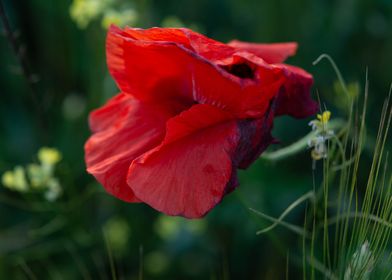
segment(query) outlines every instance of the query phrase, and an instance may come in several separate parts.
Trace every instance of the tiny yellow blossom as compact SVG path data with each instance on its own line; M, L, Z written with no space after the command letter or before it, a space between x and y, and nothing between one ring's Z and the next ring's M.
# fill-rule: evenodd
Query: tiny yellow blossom
M33 163L29 164L25 167L17 166L11 171L6 171L2 176L2 185L11 190L19 192L45 191L45 196L47 200L52 201L56 200L62 193L62 189L57 178L53 177L55 164L61 160L62 154L56 149L44 147L38 151L38 158L41 164Z
M98 17L112 4L113 0L74 0L70 7L70 13L71 17L77 24L79 28L83 29L87 27L90 22Z
M329 111L325 111L321 114L319 114L318 113L317 118L322 124L327 124L330 119L331 115L331 112Z
M5 187L12 188L14 184L14 175L12 171L6 171L2 176L2 183Z
M13 176L13 184L10 188L15 190L23 192L28 190L28 184L27 182L24 168L20 166L16 166L14 169Z
M334 134L334 131L328 128L328 124L331 117L331 111L325 111L321 114L317 114L317 119L311 121L309 124L316 135L308 141L308 145L311 149L312 147L311 156L313 160L319 160L325 158L327 158L328 154L328 148L327 144L328 140L332 138Z
M44 147L38 151L38 158L42 164L53 165L57 163L61 160L62 156L60 152L56 149Z
M7 171L3 174L2 179L2 184L7 188L11 190L20 191L18 192L23 192L28 190L28 186L25 174L24 168L20 166L16 166L13 171Z

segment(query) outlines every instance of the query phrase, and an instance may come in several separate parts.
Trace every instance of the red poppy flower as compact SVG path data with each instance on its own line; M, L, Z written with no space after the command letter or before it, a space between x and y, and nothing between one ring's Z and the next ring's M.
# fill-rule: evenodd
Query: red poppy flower
M145 30L132 28L121 29L112 26L108 33L106 49L108 67L121 92L101 107L90 114L90 126L93 133L85 145L85 155L88 171L113 195L127 202L143 202L168 215L179 215L189 218L202 217L238 185L236 168L247 168L275 140L270 134L275 116L287 114L296 117L307 117L317 111L317 105L310 97L310 88L312 84L312 76L300 68L282 64L285 59L296 52L297 43L269 44L256 44L233 41L228 44L221 43L187 29L155 28Z

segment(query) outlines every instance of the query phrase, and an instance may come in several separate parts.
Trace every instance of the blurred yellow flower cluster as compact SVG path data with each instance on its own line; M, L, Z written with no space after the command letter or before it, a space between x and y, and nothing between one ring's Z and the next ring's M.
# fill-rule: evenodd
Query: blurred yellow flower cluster
M102 25L102 27L106 29L110 27L111 23L122 27L128 25L133 25L134 21L135 23L137 19L137 14L135 10L133 9L127 9L119 11L111 9L110 9L103 14Z
M114 0L73 0L73 1L70 7L70 12L71 18L75 21L79 28L83 29L87 27L91 21L101 18L101 23L104 28L108 28L112 24L119 25L117 26L123 27L127 25L133 25L136 21L138 17L137 12L133 8L127 7L121 7L117 9L115 7L118 1Z
M61 161L62 155L58 150L52 148L44 147L39 150L37 155L39 163L32 163L26 166L28 167L17 166L12 170L6 171L2 176L2 182L3 186L11 190L19 192L44 191L45 198L50 201L54 201L61 195L62 191L59 181L54 175L54 169L57 163Z

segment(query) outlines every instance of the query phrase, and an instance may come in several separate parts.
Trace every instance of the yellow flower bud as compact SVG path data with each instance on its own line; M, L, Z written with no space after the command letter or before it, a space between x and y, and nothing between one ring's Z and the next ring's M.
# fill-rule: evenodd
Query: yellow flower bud
M28 189L28 184L27 182L24 168L21 166L16 166L13 173L13 184L12 189L22 192L27 191Z
M2 176L2 183L4 186L8 188L12 188L14 184L14 176L12 171L6 171Z
M323 124L327 124L330 119L331 115L331 112L329 111L325 111L320 115L319 113L317 116L318 120Z
M60 152L56 149L44 147L38 151L38 158L39 160L42 164L53 165L57 163L61 160L62 156Z

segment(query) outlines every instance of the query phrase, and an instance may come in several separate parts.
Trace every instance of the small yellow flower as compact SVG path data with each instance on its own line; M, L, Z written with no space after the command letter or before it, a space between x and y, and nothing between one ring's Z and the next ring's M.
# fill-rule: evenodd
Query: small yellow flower
M116 1L113 0L73 0L73 1L70 7L70 14L71 18L75 21L79 28L83 29L87 27L91 21L92 21L103 15L107 9L109 9L111 5Z
M3 174L2 179L2 184L6 187L12 190L23 192L28 190L28 184L27 182L24 168L20 166L16 166L13 171L8 171Z
M60 152L56 149L44 147L38 151L38 158L39 160L42 164L53 165L57 163L61 160L62 156Z
M62 156L60 152L56 149L44 147L38 151L38 158L41 164L33 163L29 164L25 167L17 166L11 171L7 171L1 176L2 185L11 190L19 192L24 192L41 190L45 190L45 196L50 202L55 200L62 194L62 189L57 179L53 175L55 164L61 160Z
M325 158L327 158L328 154L328 150L327 141L333 137L335 131L328 129L328 124L331 117L331 111L325 111L321 114L317 114L317 119L312 120L309 124L316 135L308 141L308 147L312 148L311 154L312 160L319 160Z
M14 170L14 185L13 187L15 190L23 192L28 190L28 185L24 168L21 166L16 166Z
M2 176L2 183L5 187L9 188L12 188L14 184L14 175L12 171L6 171Z
M331 115L331 112L329 111L325 111L321 114L319 114L318 113L317 118L322 124L327 124L330 119Z

